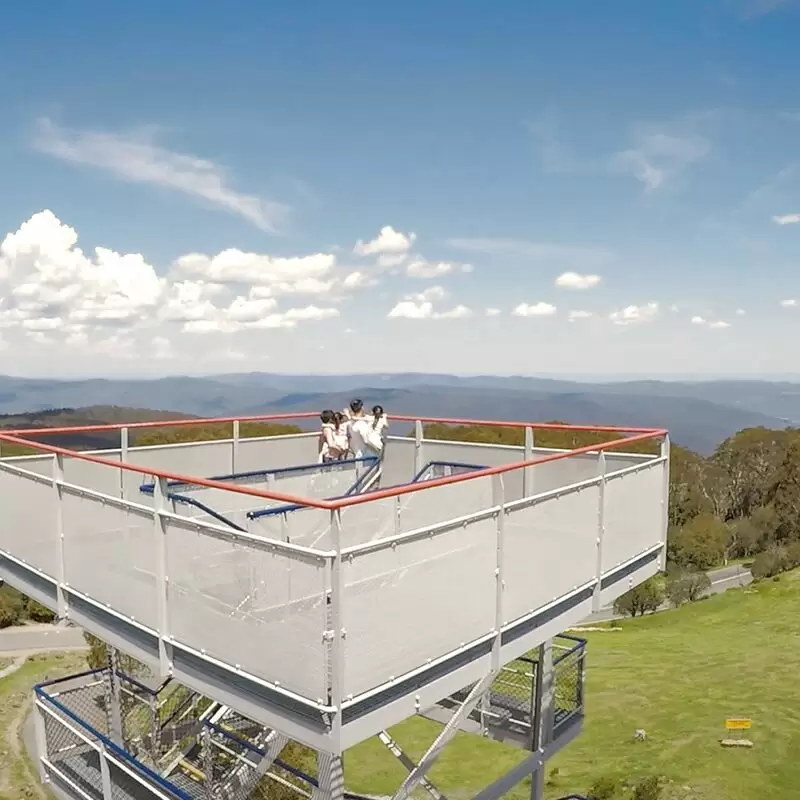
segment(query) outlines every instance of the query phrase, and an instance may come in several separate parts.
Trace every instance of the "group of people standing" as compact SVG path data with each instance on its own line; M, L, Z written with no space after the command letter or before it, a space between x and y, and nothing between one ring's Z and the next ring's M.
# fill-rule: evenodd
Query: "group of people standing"
M354 399L341 413L328 409L322 411L320 415L321 425L319 456L319 461L324 463L351 458L376 457L382 455L388 422L382 406L376 404L369 413L365 411L362 400Z

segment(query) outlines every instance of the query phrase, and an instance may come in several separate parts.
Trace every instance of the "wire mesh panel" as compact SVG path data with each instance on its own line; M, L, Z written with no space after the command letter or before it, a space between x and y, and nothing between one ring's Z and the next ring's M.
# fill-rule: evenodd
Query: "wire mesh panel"
M400 497L399 530L403 532L412 531L491 508L493 504L493 480L491 476L487 476L457 483L420 490Z
M607 479L605 488L604 525L605 530L602 547L602 561L603 573L663 541L664 529L664 516L668 511L662 506L665 462L657 461L636 470Z
M350 547L385 538L393 535L399 531L398 516L398 498L390 497L375 500L343 508L341 512L342 527L341 534L341 544L342 548ZM332 543L328 537L319 541L318 547L332 547Z
M279 682L282 686L315 701L326 696L323 633L326 628L325 558L306 556L267 544L256 546L252 541L215 531L202 525L169 520L167 524L167 561L169 574L168 609L170 632L176 640L271 682Z
M63 477L65 482L112 496L119 496L121 489L121 475L119 469L78 458L65 458L63 460ZM109 460L120 462L120 454L105 454L103 457Z
M140 486L146 482L152 482L148 468L190 476L228 475L233 471L233 445L231 440L186 443L140 448L131 448L128 453L127 463L144 468L139 472L124 471L123 484L126 498L139 503Z
M0 463L5 463L25 470L31 472L48 477L53 477L55 455L34 455L32 456L18 456L0 459ZM0 454L4 443L0 442Z
M401 437L388 437L384 449L382 465L382 482L384 486L397 485L410 482L415 474L416 443L413 438Z
M582 489L534 503L527 502L507 510L505 522L503 559L505 590L503 604L504 623L511 622L553 601L596 576L596 541L598 530L599 486L590 486Z
M346 629L344 695L359 694L442 656L490 632L493 628L495 611L496 521L488 518L427 536L398 542L380 549L348 556L343 563L344 596L343 601L344 625Z
M51 480L36 473L27 473L0 462L0 496L2 500L2 513L0 517L0 547L15 557L22 560L54 578L58 578L59 544L56 526L56 493Z
M260 470L267 470L313 463L317 461L319 450L319 435L315 433L270 437L248 438L239 441L235 466L229 472L246 472ZM225 471L217 471L219 475Z
M518 462L524 460L524 448L520 446L496 445L492 444L457 442L425 439L422 445L423 449L422 453L424 462L438 461L477 464L483 464L487 466L499 466Z
M82 494L77 490L63 487L63 515L65 574L67 583L76 590L150 627L157 628L157 610L155 572L156 542L153 515L145 510L125 507L121 501L111 501Z
M554 731L555 736L577 715L583 713L583 694L585 651L585 642L580 641L566 653L554 660L554 704L555 708Z

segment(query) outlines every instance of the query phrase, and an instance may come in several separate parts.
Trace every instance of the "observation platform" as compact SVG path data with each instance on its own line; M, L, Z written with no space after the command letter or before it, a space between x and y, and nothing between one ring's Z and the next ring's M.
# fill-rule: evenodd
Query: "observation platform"
M35 436L59 433L49 428L0 434L0 453L7 442L37 448L38 455L0 458L0 578L200 697L211 698L232 713L322 752L335 755L417 713L444 720L443 710L456 708L460 730L476 723L489 735L530 745L536 709L514 708L499 683L514 672L533 680L536 666L528 654L662 568L666 543L669 445L666 431L389 417L394 430L408 434L389 436L382 457L317 465L318 433L242 439L238 420L202 420L91 427L120 430L120 447L86 454L35 442ZM424 423L470 424L521 428L526 445L520 447L425 439ZM231 423L230 439L144 447L129 446L131 433L146 428L207 425L211 422ZM615 440L564 452L535 446L537 431L552 427L606 433ZM630 452L631 445L650 440L658 443L651 454Z

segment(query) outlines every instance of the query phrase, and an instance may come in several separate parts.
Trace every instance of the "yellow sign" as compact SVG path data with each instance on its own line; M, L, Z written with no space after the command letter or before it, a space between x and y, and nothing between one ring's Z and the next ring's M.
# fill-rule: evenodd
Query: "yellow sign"
M726 719L725 726L727 730L747 730L751 728L752 724L751 719L735 718Z

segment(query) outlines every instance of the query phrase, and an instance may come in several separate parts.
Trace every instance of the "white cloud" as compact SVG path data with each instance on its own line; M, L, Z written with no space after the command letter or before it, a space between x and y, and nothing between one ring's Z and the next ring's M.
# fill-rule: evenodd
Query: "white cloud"
M741 308L737 308L734 313L738 316L743 316L746 314L745 310Z
M421 292L406 296L391 309L387 316L391 318L424 319L463 319L473 315L472 310L463 305L457 305L450 309L442 311L436 310L434 303L446 298L448 294L442 286L436 285Z
M172 353L163 343L179 331L233 333L248 330L282 328L338 316L338 309L318 304L279 307L279 298L294 295L328 296L328 291L354 291L360 283L338 269L333 256L326 254L289 258L227 250L213 257L195 253L177 258L166 275L159 275L141 254L121 254L102 246L87 254L77 246L78 233L47 210L35 214L0 243L0 327L42 345L62 342L72 347L93 348L96 352L135 353L138 334L147 335L138 342L146 353L165 359Z
M635 135L633 147L613 154L609 160L609 166L612 171L630 174L644 186L646 191L652 191L661 187L686 167L704 158L710 151L710 143L703 137L692 134L677 134L651 129L642 129Z
M172 151L156 143L151 129L125 134L62 128L47 118L39 120L33 143L38 150L65 161L100 169L123 181L154 185L184 194L240 216L263 230L274 231L284 219L289 208L280 203L236 191L229 185L227 173L220 165L194 155Z
M556 278L555 285L561 288L576 289L586 289L596 287L601 281L600 275L590 274L583 275L570 271L562 274Z
M471 272L473 268L468 264L460 264L446 261L438 262L432 262L420 257L416 257L406 266L406 274L411 277L424 278L437 278L451 273L457 270L465 272Z
M534 304L521 303L513 309L512 314L515 316L525 317L542 316L551 316L556 314L557 308L553 305L543 302L539 302Z
M503 312L498 308L491 307L486 309L485 314L489 317L494 317L498 316Z
M583 310L572 310L568 312L568 321L573 322L578 320L587 319L593 317L593 313Z
M711 321L699 316L694 316L690 319L692 324L705 327L712 329L723 329L731 327L730 323L722 320Z
M655 301L642 306L630 305L620 310L613 312L609 315L610 320L615 324L620 325L629 325L651 321L657 317L659 310L659 305Z
M794 308L798 306L798 302L795 298L783 299L785 300L780 301L780 305L785 308Z
M800 213L791 213L787 214L774 216L771 218L773 222L779 225L800 224Z
M416 234L412 232L407 234L395 230L390 224L381 228L377 237L370 241L366 242L359 240L354 247L353 252L361 256L378 255L378 265L385 267L398 266L405 261L416 238Z

